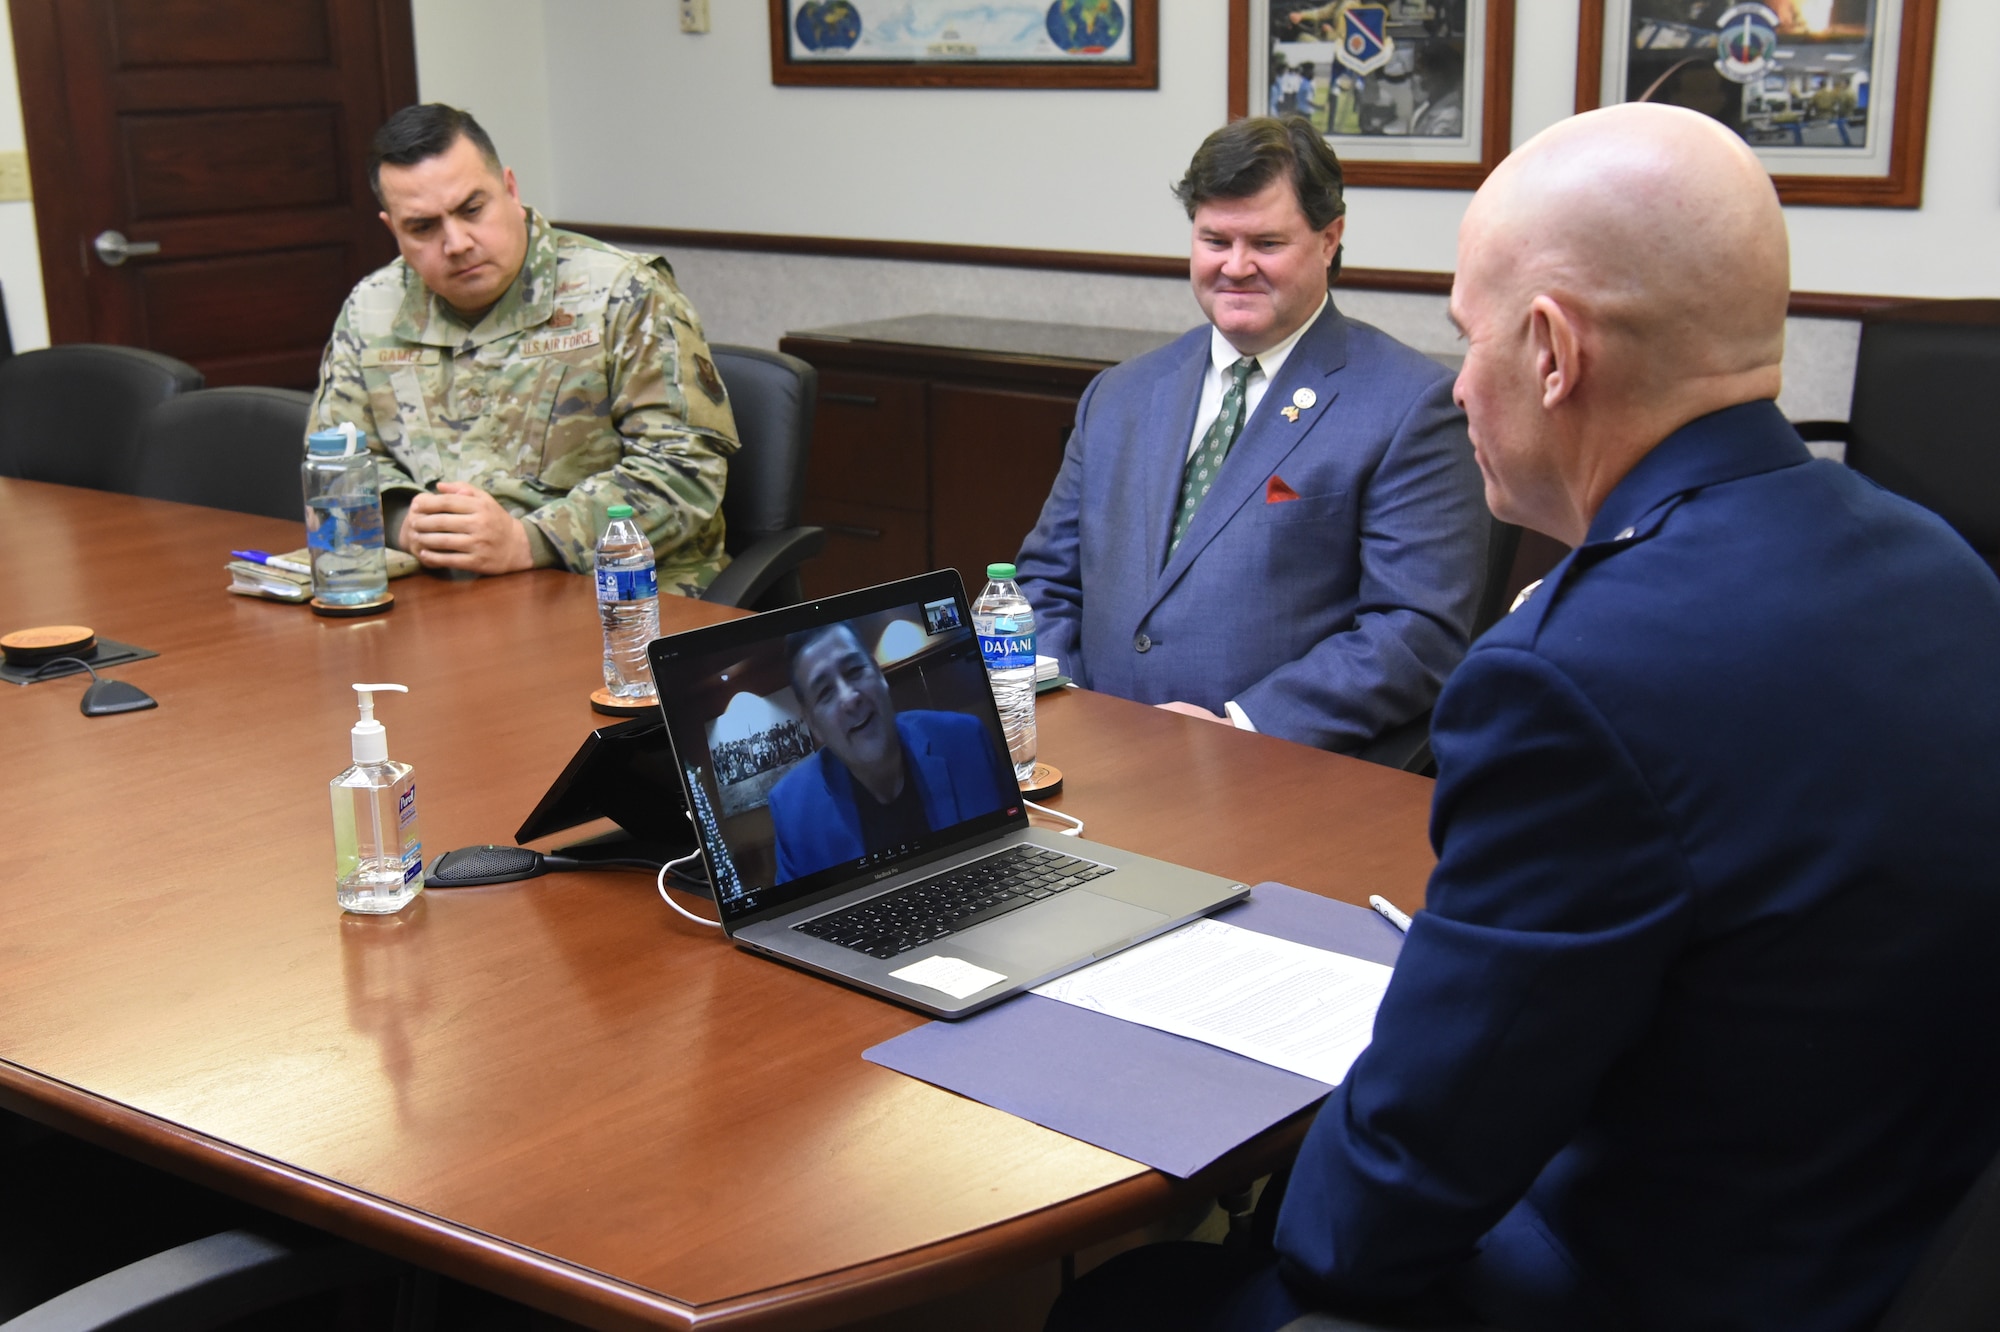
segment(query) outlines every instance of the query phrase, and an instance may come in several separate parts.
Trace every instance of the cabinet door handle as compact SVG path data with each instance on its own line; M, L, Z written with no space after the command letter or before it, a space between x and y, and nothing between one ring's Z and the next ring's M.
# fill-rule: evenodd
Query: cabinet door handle
M878 397L870 394L848 393L829 391L821 391L819 397L820 401L875 407L879 402Z
M829 531L840 535L869 540L880 539L884 534L882 529L871 528L844 524L824 523L820 525Z

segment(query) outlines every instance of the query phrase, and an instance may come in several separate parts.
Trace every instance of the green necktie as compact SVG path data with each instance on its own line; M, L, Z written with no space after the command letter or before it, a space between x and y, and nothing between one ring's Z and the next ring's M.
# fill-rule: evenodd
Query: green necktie
M1171 559L1241 429L1244 420L1247 379L1258 364L1254 357L1243 357L1229 367L1230 381L1224 392L1218 414L1185 465L1181 487L1180 504L1175 516L1166 558Z

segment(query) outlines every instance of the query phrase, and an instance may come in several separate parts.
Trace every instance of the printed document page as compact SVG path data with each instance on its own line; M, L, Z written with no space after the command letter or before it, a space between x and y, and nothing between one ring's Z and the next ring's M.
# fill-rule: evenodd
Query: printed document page
M1033 993L1206 1043L1331 1085L1339 1083L1370 1040L1374 1017L1392 973L1387 966L1205 919L1041 985Z

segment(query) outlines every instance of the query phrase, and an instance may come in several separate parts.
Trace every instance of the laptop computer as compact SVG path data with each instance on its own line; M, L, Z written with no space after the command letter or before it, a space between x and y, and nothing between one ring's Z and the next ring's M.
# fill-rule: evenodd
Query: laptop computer
M654 640L648 649L669 738L724 930L735 943L941 1017L960 1017L1247 896L1246 884L1029 825L958 573L946 570Z

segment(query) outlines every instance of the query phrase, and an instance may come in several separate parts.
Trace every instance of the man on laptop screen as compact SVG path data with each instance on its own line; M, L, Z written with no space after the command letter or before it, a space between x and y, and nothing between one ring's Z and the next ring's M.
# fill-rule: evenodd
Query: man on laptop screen
M786 643L790 683L814 737L823 747L787 772L771 789L768 800L775 832L778 884L900 845L1000 808L1008 793L999 783L993 745L977 717L936 710L897 711L885 674L847 622L791 634Z

